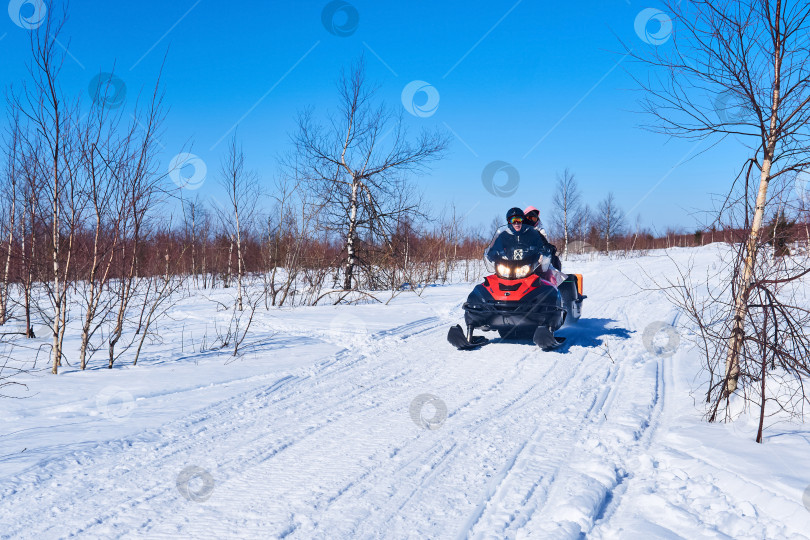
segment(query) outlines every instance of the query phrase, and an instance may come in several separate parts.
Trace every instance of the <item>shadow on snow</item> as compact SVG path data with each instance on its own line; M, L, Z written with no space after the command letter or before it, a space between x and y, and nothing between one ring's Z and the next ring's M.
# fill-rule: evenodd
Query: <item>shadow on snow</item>
M620 339L629 339L634 332L622 327L616 326L617 321L613 319L599 318L582 318L572 326L564 326L555 333L558 337L563 337L567 340L556 351L565 352L572 346L591 348L602 346L605 338L612 337ZM492 343L505 342L523 343L535 346L531 339L494 338Z

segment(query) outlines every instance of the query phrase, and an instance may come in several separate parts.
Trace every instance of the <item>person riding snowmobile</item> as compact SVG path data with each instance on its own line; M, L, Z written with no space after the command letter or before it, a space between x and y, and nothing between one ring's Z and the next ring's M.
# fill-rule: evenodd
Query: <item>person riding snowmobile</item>
M494 262L504 257L512 259L519 253L521 258L536 254L545 249L551 249L551 245L535 228L526 224L526 217L520 208L514 207L509 210L506 215L508 228L500 233L487 252L487 258Z
M528 225L536 229L552 249L552 253L551 262L553 267L559 271L561 271L561 262L557 254L557 248L548 241L546 233L539 219L539 210L533 206L529 206L524 211L525 220Z
M507 213L508 228L499 230L494 241L484 254L494 267L493 274L484 277L484 282L476 285L463 305L465 329L459 323L448 330L447 341L459 350L472 350L489 343L489 338L473 335L476 327L486 331L497 331L502 339L531 340L545 352L558 348L566 340L553 334L567 321L576 322L580 317L583 297L579 275L565 276L551 268L552 247L541 233L526 222L526 216L520 208L511 208Z

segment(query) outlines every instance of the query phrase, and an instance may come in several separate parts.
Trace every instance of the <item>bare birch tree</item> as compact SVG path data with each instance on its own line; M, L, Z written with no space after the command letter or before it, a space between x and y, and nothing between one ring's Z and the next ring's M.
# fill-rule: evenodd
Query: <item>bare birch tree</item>
M324 201L323 221L330 231L339 235L345 245L342 288L345 292L357 287L356 268L363 263L362 237L390 235L401 216L418 211L416 203L401 204L399 195L407 186L406 174L422 172L428 164L440 158L447 147L448 139L442 133L424 131L414 143L409 142L401 114L394 115L382 105L373 103L374 91L366 80L363 59L344 72L338 85L340 100L339 110L331 119L329 127L325 128L316 121L311 110L300 114L297 133L294 137L298 160L308 187Z
M267 234L265 255L267 269L263 274L265 281L265 307L269 310L269 304L282 306L291 298L303 270L302 265L306 242L312 230L320 228L319 217L322 205L313 201L311 195L302 188L301 180L295 171L288 171L276 180L272 197L274 201L271 215L267 220Z
M181 200L183 214L184 240L190 254L190 266L189 271L193 284L198 285L198 276L202 273L203 289L207 286L206 272L205 245L210 223L210 219L206 208L198 196L191 200ZM202 255L202 260L198 259Z
M115 318L108 340L108 366L111 370L117 357L114 349L122 336L130 303L136 294L139 281L138 273L141 244L147 236L150 216L156 209L163 193L162 184L166 175L157 173L157 134L164 118L159 77L149 101L143 111L136 110L132 115L132 120L121 142L120 160L116 177L118 188L124 199L124 211L120 219L122 239L117 250L121 268L121 277L117 284Z
M31 126L22 130L23 143L28 149L37 148L41 153L36 154L36 166L42 169L42 177L48 179L42 195L50 210L49 223L50 235L48 249L51 269L49 282L44 283L52 312L48 318L52 333L52 373L56 374L62 358L62 346L67 316L67 290L71 267L76 228L80 217L75 152L75 134L70 119L75 113L75 106L63 96L59 83L59 74L66 54L56 46L65 19L51 12L43 26L31 33L32 63L28 66L32 87L25 86L21 95L11 97L14 108L21 113L23 121Z
M18 185L21 176L19 168L19 148L20 144L19 135L19 115L15 114L6 147L6 168L4 172L4 180L2 193L4 205L0 205L0 209L3 213L2 232L6 239L5 260L3 270L2 284L0 282L0 326L6 323L8 313L10 277L12 254L15 242L15 221L17 213Z
M122 216L126 216L126 193L116 179L125 158L120 152L128 147L114 135L118 128L118 118L108 119L108 109L95 103L78 127L81 172L86 180L82 184L86 187L80 195L88 201L89 209L87 219L92 222L92 245L85 250L89 253L88 268L84 272L87 278L81 295L84 309L79 356L80 368L86 369L91 339L104 322L112 306L112 298L106 294L109 281L112 276L114 254L122 235Z
M563 255L567 260L569 241L573 227L581 212L581 196L575 176L567 167L562 174L557 175L555 192L553 196L552 203L554 210L552 214L552 224L557 231L563 238Z
M769 197L769 186L775 178L807 169L810 163L810 62L808 35L810 28L810 5L804 0L697 0L683 1L669 0L666 4L674 19L675 29L671 47L659 47L648 56L634 55L660 70L661 78L640 84L648 91L644 108L658 120L655 128L669 135L691 138L723 137L732 135L751 147L751 155L740 176L745 183L744 204L753 211L745 211L745 238L735 272L733 321L727 339L725 385L724 394L729 397L738 387L740 352L746 335L745 324L758 252L762 243L760 236Z
M245 271L244 246L244 235L252 224L260 194L259 178L255 172L246 169L244 152L234 135L229 144L226 155L223 161L220 176L220 185L225 191L228 203L227 207L219 209L221 219L231 242L231 247L236 246L237 268L237 283L236 310L243 311L243 280ZM229 275L230 273L230 252L229 254Z
M611 191L599 204L594 219L594 224L601 238L604 241L606 253L610 255L610 250L611 242L624 233L625 227L625 217L624 213L616 203L614 195Z
M39 227L41 214L40 203L41 192L44 188L44 181L46 172L42 169L39 157L41 153L41 138L37 137L30 138L24 137L24 146L21 150L21 159L20 166L22 177L18 192L20 197L19 222L19 234L20 244L17 258L20 277L21 302L25 321L25 331L26 337L31 338L35 337L32 325L33 300L32 295L35 282L41 270L39 262L38 237L37 231Z

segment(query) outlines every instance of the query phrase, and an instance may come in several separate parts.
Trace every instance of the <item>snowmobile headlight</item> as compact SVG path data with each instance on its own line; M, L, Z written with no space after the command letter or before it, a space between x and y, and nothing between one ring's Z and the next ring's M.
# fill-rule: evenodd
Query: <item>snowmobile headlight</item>
M496 264L496 272L499 276L507 279L511 279L511 270L509 266L505 264Z
M527 276L531 270L531 269L530 265L522 265L524 266L517 267L515 270L515 277L519 279L521 279Z

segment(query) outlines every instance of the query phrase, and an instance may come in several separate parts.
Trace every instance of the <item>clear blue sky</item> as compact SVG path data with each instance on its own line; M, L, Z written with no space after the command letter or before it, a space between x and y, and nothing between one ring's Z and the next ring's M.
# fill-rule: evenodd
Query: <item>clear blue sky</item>
M297 112L309 105L322 113L336 104L335 81L341 68L365 53L369 78L380 84L379 96L392 107L402 108L401 92L414 79L429 82L439 94L438 108L429 117L404 116L415 134L421 127L439 127L453 131L451 154L419 182L435 212L452 202L471 224L486 224L512 206L533 204L548 214L555 173L569 167L577 176L587 201L593 206L612 189L632 225L640 214L641 223L661 231L668 226L695 227L691 211L710 209L709 194L724 192L744 154L734 141L727 142L690 161L682 162L710 145L666 138L639 128L647 119L638 112L638 94L628 72L643 76L645 67L621 59L619 38L639 50L652 47L633 30L636 17L644 8L663 8L659 3L616 0L561 2L526 0L373 2L365 0L350 0L359 18L352 34L342 37L329 33L322 22L325 1L241 1L188 0L123 2L73 1L68 7L68 21L61 41L71 51L63 72L63 87L70 93L85 93L89 81L100 71L115 71L127 86L127 105L152 85L168 50L163 79L169 112L161 142L165 164L187 144L208 164L208 179L198 191L202 196L216 196L215 178L225 144L215 145L237 122L249 162L269 184L275 170L275 158L287 149ZM0 82L4 88L25 78L24 65L29 60L28 32L4 15L0 19ZM485 166L496 159L510 163L520 174L520 186L510 198L487 193L480 177ZM338 28L353 21L349 7L332 19ZM24 17L33 14L31 5L22 7ZM661 30L651 21L649 31ZM418 105L427 95L416 95Z

